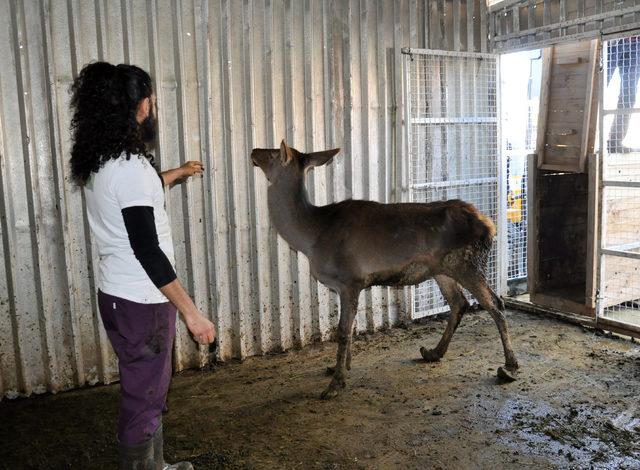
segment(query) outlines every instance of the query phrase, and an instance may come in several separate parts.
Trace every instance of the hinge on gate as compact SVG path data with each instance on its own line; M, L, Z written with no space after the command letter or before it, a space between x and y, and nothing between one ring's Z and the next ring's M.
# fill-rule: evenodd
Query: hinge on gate
M601 312L601 307L603 299L604 301L604 296L601 295L600 289L596 289L595 298L596 299L595 306L595 325L597 329L598 327L598 320L600 316Z
M414 55L410 48L406 47L402 47L404 48L401 48L401 53L404 54L409 55L411 61L415 60L414 59Z

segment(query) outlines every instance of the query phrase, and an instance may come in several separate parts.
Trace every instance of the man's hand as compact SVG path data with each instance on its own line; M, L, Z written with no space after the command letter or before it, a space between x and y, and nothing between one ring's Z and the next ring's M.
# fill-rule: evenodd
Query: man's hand
M204 168L203 164L198 161L188 161L180 167L165 171L160 173L164 186L172 186L184 182L190 177L197 175L202 175Z
M215 327L212 322L203 316L177 278L159 289L173 304L181 314L187 327L197 342L205 345L211 343L215 339L216 335Z
M197 314L185 317L185 322L189 330L197 342L204 345L212 343L216 336L216 332L214 324L201 314Z
M202 175L204 169L203 164L199 161L188 161L180 167L182 174L182 178L186 178L197 175Z

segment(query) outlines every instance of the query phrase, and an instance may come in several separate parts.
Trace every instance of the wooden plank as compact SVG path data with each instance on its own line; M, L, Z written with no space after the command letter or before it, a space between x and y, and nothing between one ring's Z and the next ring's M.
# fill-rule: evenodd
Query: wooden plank
M579 34L584 32L584 24L607 19L611 16L611 12L607 12L594 15L584 16L584 7L578 9L579 14L578 18L570 20L548 24L544 22L544 15L541 22L538 18L538 23L545 23L541 26L531 28L518 32L497 35L494 40L497 42L502 42L528 35L535 35L543 33L548 33L561 28L576 26L580 28ZM637 12L637 6L632 6L618 11L620 16ZM609 31L615 32L620 30L619 26L603 29L605 33ZM539 7L534 9L536 14L540 15L540 10L543 10Z
M576 135L577 133L576 129L572 129L560 128L558 129L549 129L547 133L548 136L567 136Z
M565 43L560 43L555 55L555 59L571 59L575 57L580 57L582 60L587 61L591 58L590 54L591 48L590 40L580 40L578 41L572 41Z
M560 109L569 112L575 112L574 108L565 105L564 102L571 99L579 100L579 108L581 111L584 107L585 99L585 88L587 84L587 79L578 81L573 87L573 84L565 84L561 85L556 82L551 88L551 92L550 93L552 106L556 109Z
M527 189L528 193L526 202L527 206L527 279L530 292L536 291L538 286L538 264L539 260L538 253L538 207L537 184L537 177L538 171L537 166L538 156L534 154L527 155Z
M580 159L580 166L584 167L587 155L593 153L595 141L597 118L597 103L598 95L597 90L599 83L599 75L597 65L600 47L600 43L599 39L593 39L590 45L590 62L587 74L588 81L587 85L583 117L581 150Z
M573 313L590 317L595 317L595 310L585 305L563 298L536 292L532 292L530 295L532 303L552 308L560 311Z
M536 4L536 0L529 0L528 9L528 13L527 30L535 29L536 25L535 18ZM513 33L516 34L520 32L518 31Z
M640 338L640 326L630 324L611 319L600 317L597 321L596 325L598 329L602 329L611 331L620 334L634 337L635 338Z
M529 301L518 298L505 298L505 307L515 309L530 313L550 316L574 324L589 328L610 331L618 334L640 338L640 328L635 325L631 325L614 320L605 318L597 318L590 316L578 315L571 313L561 311L556 309L535 304Z
M540 167L542 169L548 169L548 167L555 167L554 170L559 171L566 171L577 172L578 167L576 162L578 162L579 151L579 147L572 148L568 148L546 147L545 160Z
M460 0L453 0L453 50L457 51L461 51L460 28Z
M557 147L563 147L581 149L581 136L577 134L567 134L567 129L560 128L559 129L559 124L555 126L549 126L547 133L547 149ZM559 130L555 130L557 127Z
M597 74L598 58L598 40L589 40L553 46L553 55L547 67L543 61L543 78L540 109L543 114L539 115L539 129L536 149L539 156L539 168L552 168L559 165L565 165L564 170L584 172L587 153L592 152L595 139Z
M567 164L565 163L544 163L538 167L542 170L557 171L567 171ZM576 166L574 169L568 171L579 172L579 170Z
M600 220L598 208L599 194L599 158L595 155L591 154L588 159L588 212L587 231L586 294L586 305L595 310L596 306L598 282L597 284L598 272L598 248L599 220Z
M566 58L559 58L554 62L558 65L575 65L580 64L584 62L584 59L581 57L568 57Z
M555 57L561 57L565 58L572 57L577 54L579 55L584 53L584 58L588 59L589 55L588 54L590 50L590 41L572 41L568 42L559 44L560 47L556 51Z
M544 161L545 146L545 137L547 125L550 86L551 72L551 67L555 46L544 48L542 54L541 77L540 100L538 116L537 134L536 151L538 162Z
M475 29L474 14L476 3L478 3L473 0L467 0L467 52L475 52ZM428 12L428 8L425 8L426 12Z
M577 315L572 313L560 311L556 309L535 304L530 301L530 299L523 299L519 298L505 298L505 306L508 308L512 308L527 312L528 313L551 316L566 322L592 328L595 328L596 324L596 319L582 315Z
M547 26L551 24L551 4L550 0L544 0L543 19L543 25Z

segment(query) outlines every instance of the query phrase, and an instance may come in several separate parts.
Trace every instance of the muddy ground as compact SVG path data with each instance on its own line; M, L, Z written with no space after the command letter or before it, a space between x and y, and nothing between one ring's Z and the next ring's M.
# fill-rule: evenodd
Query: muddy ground
M355 341L353 366L345 392L334 401L319 401L319 394L328 382L324 368L333 362L336 345L328 342L280 355L247 359L244 363L229 363L207 372L191 372L175 375L169 397L169 412L164 416L166 456L172 460L189 458L198 469L217 468L385 469L389 468L450 469L640 468L640 346L628 340L618 339L544 317L508 311L513 343L523 368L520 381L500 385L494 375L503 358L497 330L486 312L469 313L463 320L446 357L439 363L429 364L418 359L420 345L434 346L444 328L444 320L435 319L405 328L360 337ZM114 468L118 384L29 399L0 402L0 468Z

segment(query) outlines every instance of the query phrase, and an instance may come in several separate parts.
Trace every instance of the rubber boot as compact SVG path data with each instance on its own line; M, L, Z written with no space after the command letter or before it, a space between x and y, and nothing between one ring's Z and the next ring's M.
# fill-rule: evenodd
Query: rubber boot
M143 443L135 446L126 446L119 443L118 447L119 461L119 470L155 470L156 468L154 452L154 447L153 438Z
M173 464L169 464L164 461L163 450L163 439L162 424L161 422L152 439L153 443L153 452L155 464L152 468L156 470L194 470L192 464L189 462L180 462Z

